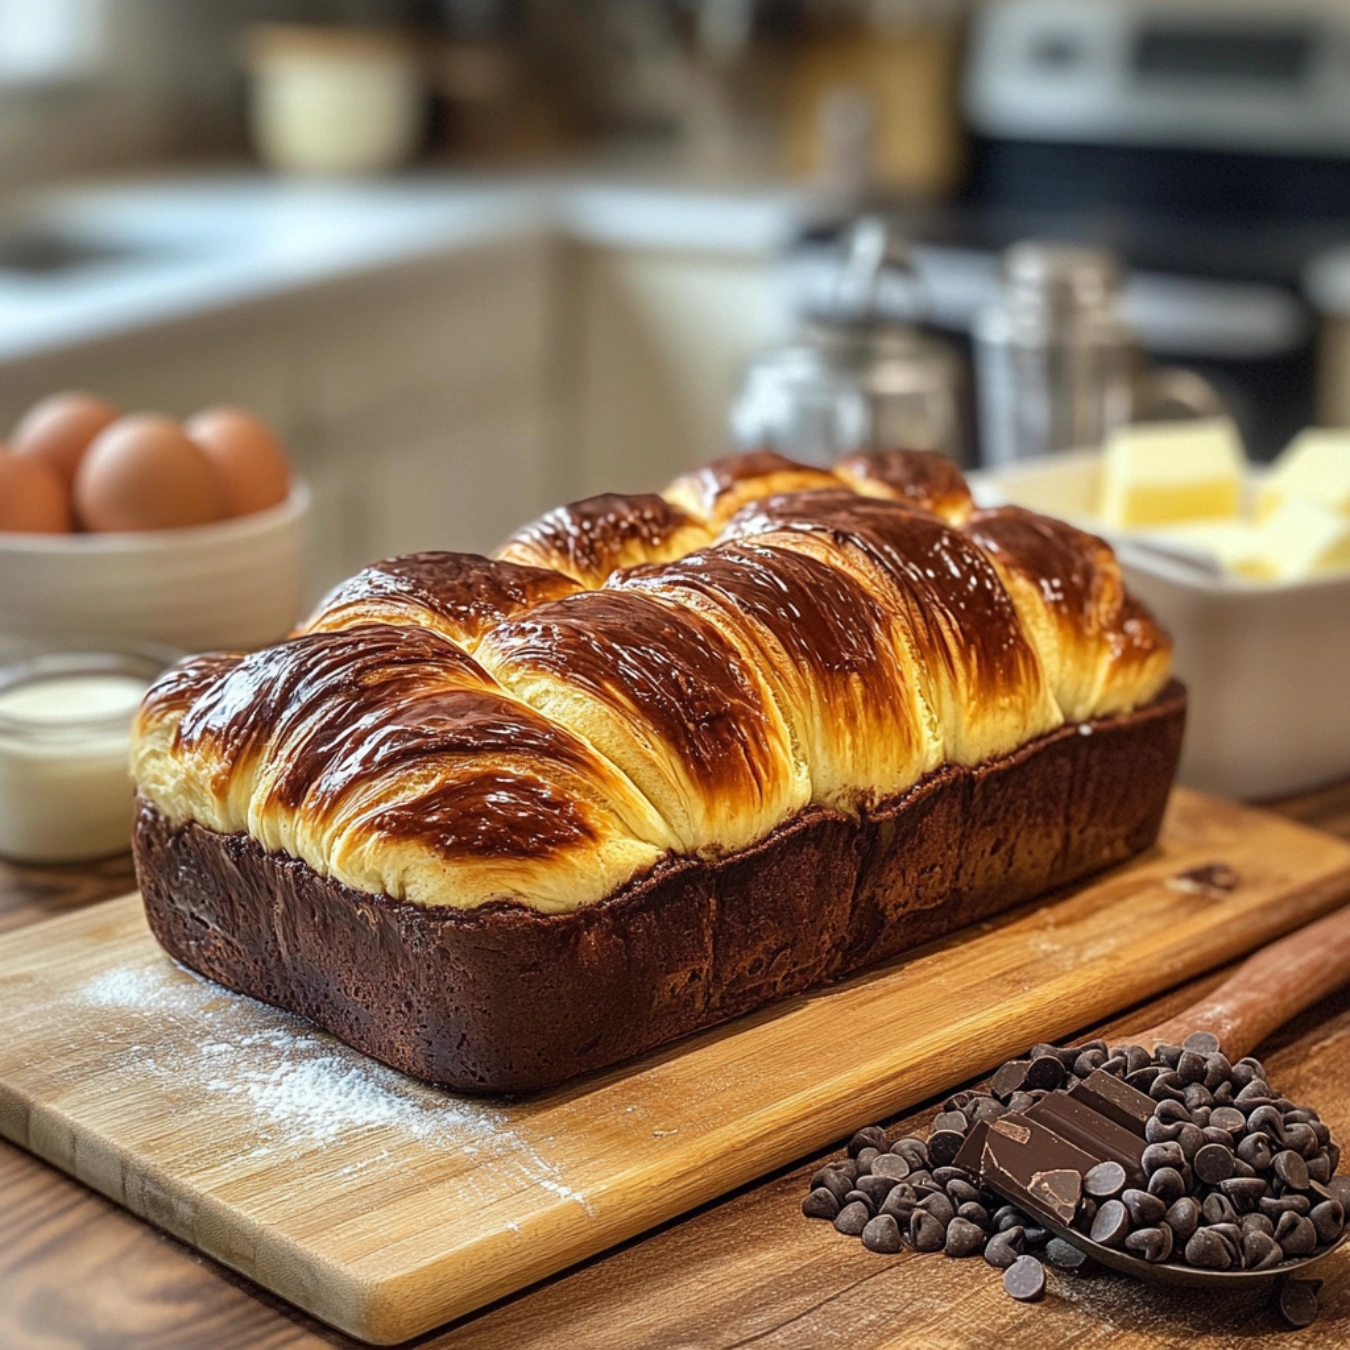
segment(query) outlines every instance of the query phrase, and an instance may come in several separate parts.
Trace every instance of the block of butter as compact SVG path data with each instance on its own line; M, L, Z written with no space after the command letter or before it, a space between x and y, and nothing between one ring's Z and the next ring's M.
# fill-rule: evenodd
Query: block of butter
M1176 422L1132 425L1118 429L1107 442L1102 461L1099 512L1104 525L1120 528L1150 527L1190 520L1234 518L1240 510L1246 462L1239 434L1230 418L1214 418Z
M1307 428L1297 436L1275 461L1260 488L1257 503L1258 515L1265 518L1291 497L1316 502L1333 511L1350 517L1350 429Z
M1164 550L1171 549L1209 559L1224 572L1259 581L1274 581L1278 579L1277 568L1268 555L1268 546L1262 528L1250 519L1188 521L1148 532L1140 537L1154 542Z
M1350 570L1350 514L1341 514L1320 503L1290 496L1259 524L1260 550L1274 580L1284 582L1300 581Z

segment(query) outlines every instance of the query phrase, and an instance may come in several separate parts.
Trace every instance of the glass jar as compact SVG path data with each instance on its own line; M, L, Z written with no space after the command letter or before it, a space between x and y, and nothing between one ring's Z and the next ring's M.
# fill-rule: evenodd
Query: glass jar
M132 791L128 764L132 721L146 688L178 655L171 650L147 644L110 644L102 639L85 644L75 641L14 646L0 651L0 856L26 863L73 862L125 851L130 842Z

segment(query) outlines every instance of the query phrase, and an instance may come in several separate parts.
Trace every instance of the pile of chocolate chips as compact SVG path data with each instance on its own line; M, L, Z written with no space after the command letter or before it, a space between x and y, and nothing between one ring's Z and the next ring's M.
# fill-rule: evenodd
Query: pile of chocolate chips
M1034 1252L1063 1269L1082 1267L1084 1254L1051 1234L1037 1215L1038 1209L1100 1242L1149 1262L1181 1263L1212 1270L1270 1269L1289 1259L1312 1256L1342 1236L1350 1179L1334 1176L1340 1153L1315 1111L1297 1105L1271 1088L1263 1065L1251 1056L1230 1064L1209 1033L1195 1033L1182 1046L1162 1045L1152 1055L1142 1047L1094 1041L1071 1049L1037 1044L1027 1058L1007 1062L991 1077L989 1093L959 1092L945 1101L927 1141L910 1136L891 1141L878 1125L860 1130L849 1143L848 1158L828 1163L815 1174L802 1210L879 1252L898 1252L903 1245L956 1257L980 1254L1005 1272L1004 1287L1016 1298L1037 1299L1045 1288L1044 1270Z

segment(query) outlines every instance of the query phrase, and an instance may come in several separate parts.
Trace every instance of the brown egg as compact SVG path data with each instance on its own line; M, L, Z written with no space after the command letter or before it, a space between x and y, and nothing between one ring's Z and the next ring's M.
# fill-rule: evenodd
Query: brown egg
M258 419L240 409L220 407L201 411L187 422L185 432L206 454L215 466L226 495L227 514L233 516L246 515L273 507L285 501L290 491L290 470L285 450L271 429Z
M66 392L53 395L36 404L21 418L11 437L12 450L17 457L39 460L59 476L70 490L79 461L95 437L120 416L119 410L105 401L86 393Z
M77 517L86 529L101 532L149 530L190 526L216 521L224 517L224 492L213 464L173 419L153 414L137 414L121 418L97 436L80 463L73 488Z
M60 478L42 463L17 457L0 448L0 531L35 533L65 533L74 529L68 493Z

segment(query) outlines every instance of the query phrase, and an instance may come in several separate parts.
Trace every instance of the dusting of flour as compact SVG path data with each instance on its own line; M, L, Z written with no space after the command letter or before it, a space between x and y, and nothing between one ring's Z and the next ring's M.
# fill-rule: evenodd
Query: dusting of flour
M506 1107L453 1094L419 1083L354 1051L302 1019L230 991L156 954L140 965L119 967L93 975L75 993L91 1014L88 1032L101 1043L110 1070L144 1084L152 1081L168 1100L199 1117L214 1108L229 1127L213 1145L223 1154L274 1159L321 1151L338 1142L358 1145L358 1159L334 1171L334 1180L388 1167L409 1142L440 1152L450 1150L491 1159L498 1186L505 1167L515 1179L585 1206L585 1197L560 1183L557 1170L511 1128Z

